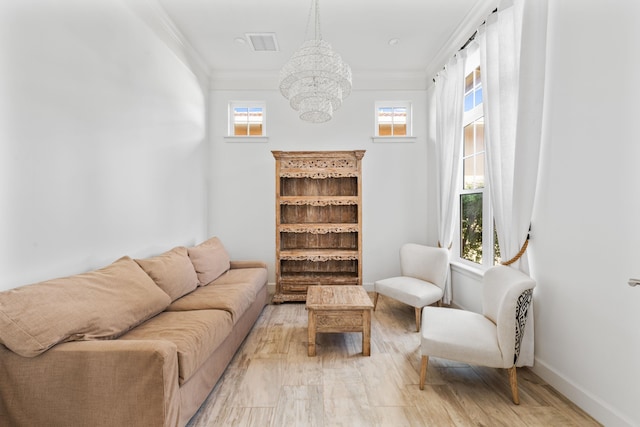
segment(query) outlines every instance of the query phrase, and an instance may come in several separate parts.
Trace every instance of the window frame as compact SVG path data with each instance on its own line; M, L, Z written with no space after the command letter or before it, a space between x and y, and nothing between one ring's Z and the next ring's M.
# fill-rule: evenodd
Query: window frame
M374 136L371 138L376 142L386 141L401 142L412 142L416 139L413 134L412 118L413 112L411 101L405 101L395 100L393 101L375 101L374 106ZM406 128L405 135L380 135L379 128L379 110L382 108L405 108L406 112Z
M267 110L265 101L230 101L228 104L228 115L227 122L228 126L226 140L235 142L240 141L258 142L259 141L267 141ZM257 135L235 135L235 110L238 108L245 108L249 109L260 108L262 112L261 134Z
M463 122L460 130L462 134L460 156L460 185L456 195L458 214L458 219L455 229L455 235L452 250L452 261L463 265L474 270L485 270L495 265L494 241L495 229L491 201L490 184L486 168L486 132L484 136L484 187L464 189L464 161L465 157L464 146L465 142L464 137L465 127L484 117L483 104L482 102L463 113ZM475 194L482 193L482 262L478 263L462 257L462 196L466 194ZM464 76L465 80L469 74L475 71L480 65L479 50L469 54L466 59ZM464 90L466 95L471 92ZM484 101L484 92L481 97ZM471 91L475 91L475 86ZM463 100L463 109L465 104Z

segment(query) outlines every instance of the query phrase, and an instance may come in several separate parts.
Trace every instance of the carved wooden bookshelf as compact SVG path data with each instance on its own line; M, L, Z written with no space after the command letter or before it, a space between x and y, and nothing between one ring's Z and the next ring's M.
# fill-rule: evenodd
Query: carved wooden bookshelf
M276 164L276 289L273 301L277 303L289 301L305 301L308 286L319 285L362 285L362 202L361 163L365 150L348 151L272 151Z

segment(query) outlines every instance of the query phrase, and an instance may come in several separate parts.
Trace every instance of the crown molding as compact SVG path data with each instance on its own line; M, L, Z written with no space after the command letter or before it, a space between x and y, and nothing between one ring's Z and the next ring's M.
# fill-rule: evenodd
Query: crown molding
M126 0L126 3L136 16L144 22L165 44L190 71L195 75L199 82L202 89L207 92L210 79L210 75L209 68L203 58L198 52L188 41L157 0Z
M432 60L430 64L425 71L427 82L431 87L431 80L445 65L473 34L497 6L499 0L479 0L474 5L448 39L442 46Z
M426 90L428 86L428 78L424 71L363 71L353 70L353 91L364 90ZM210 73L209 87L213 90L278 90L279 70L215 70Z
M357 70L353 72L353 90L426 90L428 86L428 79L426 73L422 70L395 71L385 70L375 70L359 71Z
M279 70L211 70L197 50L194 49L157 0L126 0L126 2L138 17L150 27L194 74L203 89L222 90L278 90ZM468 39L496 7L498 0L478 0L439 50L425 70L415 71L353 70L353 90L425 90L432 86L431 80Z

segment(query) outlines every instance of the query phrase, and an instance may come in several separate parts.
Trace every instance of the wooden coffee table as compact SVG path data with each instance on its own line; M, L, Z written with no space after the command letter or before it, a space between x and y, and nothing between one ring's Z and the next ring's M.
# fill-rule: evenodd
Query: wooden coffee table
M306 308L308 312L308 356L316 356L316 333L362 332L362 355L370 356L371 316L373 304L367 293L362 286L354 286L340 285L338 286L309 286L306 299Z

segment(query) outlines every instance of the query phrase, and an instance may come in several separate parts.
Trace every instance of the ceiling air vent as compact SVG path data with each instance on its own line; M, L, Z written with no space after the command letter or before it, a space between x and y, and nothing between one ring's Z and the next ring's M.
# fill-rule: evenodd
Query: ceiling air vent
M245 35L254 51L269 51L274 52L279 50L277 41L274 33L246 33Z

